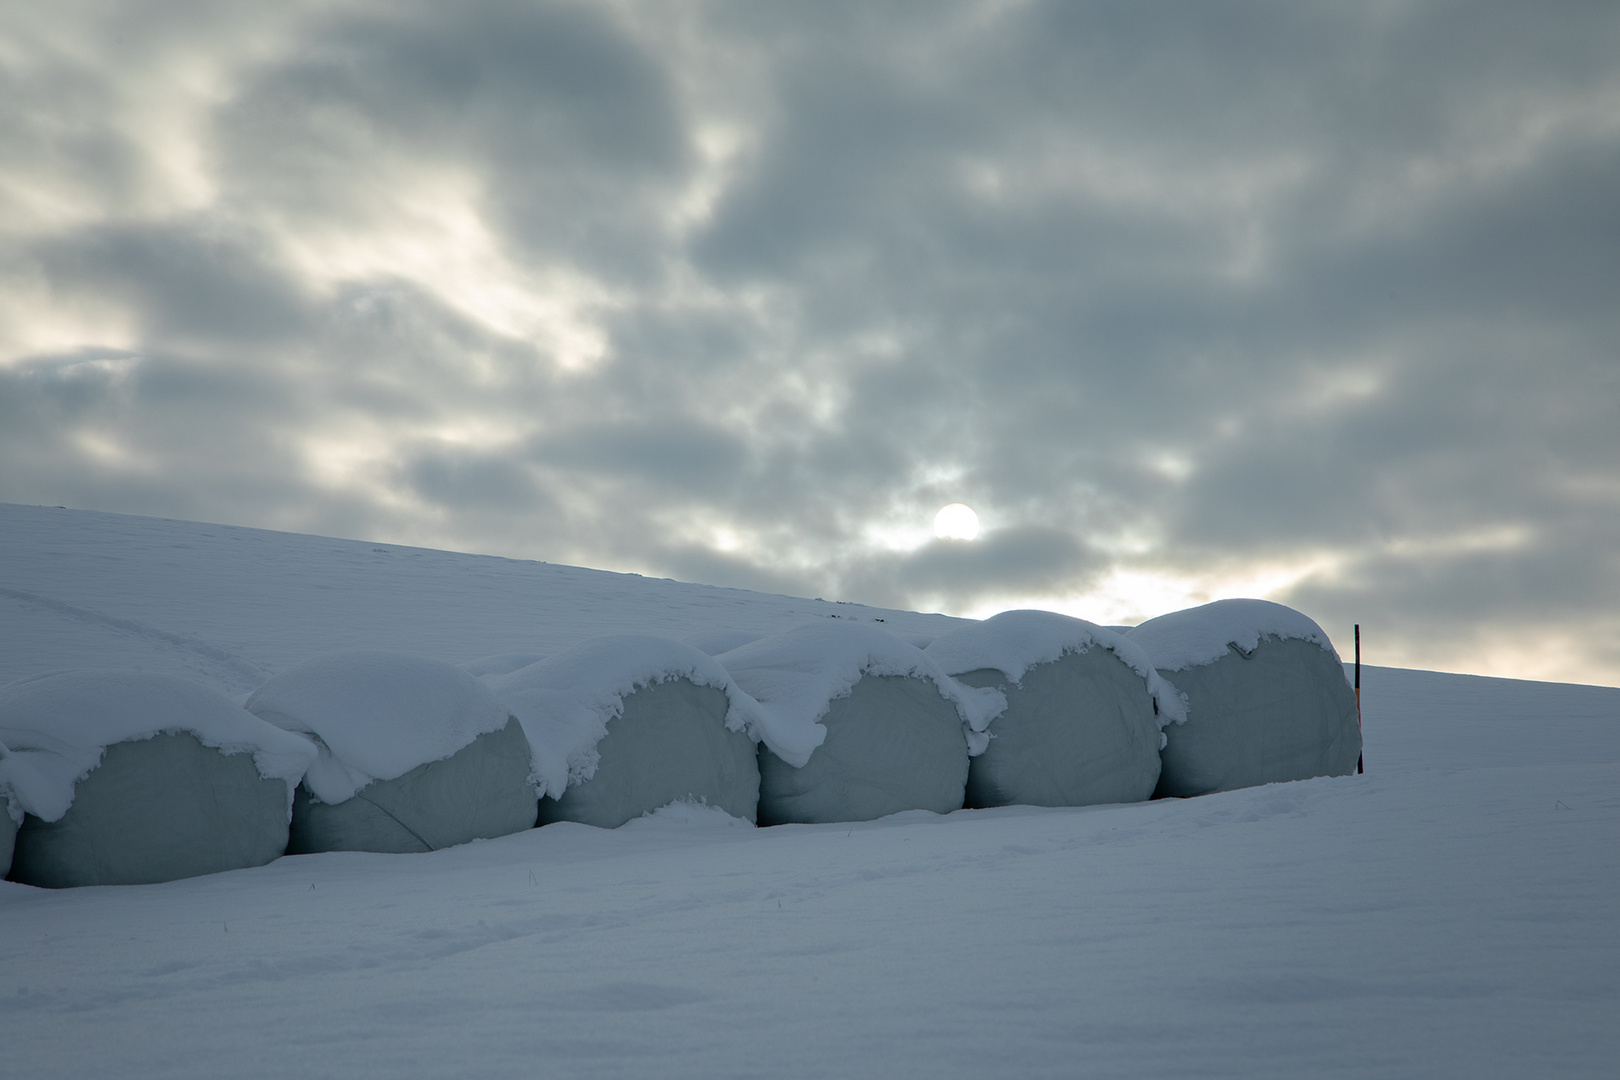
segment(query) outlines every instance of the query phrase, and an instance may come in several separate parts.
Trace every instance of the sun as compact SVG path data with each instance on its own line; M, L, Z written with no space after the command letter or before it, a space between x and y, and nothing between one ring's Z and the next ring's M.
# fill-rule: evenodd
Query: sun
M934 518L934 532L939 539L971 541L977 537L980 527L978 516L972 508L960 503L952 503L940 509Z

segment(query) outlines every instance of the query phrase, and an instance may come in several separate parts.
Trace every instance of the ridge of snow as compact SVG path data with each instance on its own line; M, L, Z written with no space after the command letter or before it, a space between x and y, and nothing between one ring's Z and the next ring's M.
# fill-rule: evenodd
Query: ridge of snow
M1126 636L1145 650L1156 669L1178 671L1214 662L1226 654L1229 644L1244 652L1252 651L1266 637L1312 641L1339 661L1328 635L1308 616L1284 605L1257 599L1226 599L1156 617L1131 629Z
M345 801L374 781L394 779L421 765L448 758L483 734L501 729L509 720L509 714L487 687L465 671L440 661L383 651L343 651L315 657L266 682L248 698L245 707L251 713L285 731L297 733L314 747L318 755L303 780L314 798L329 805Z
M1000 671L1016 686L1030 667L1060 659L1065 653L1083 653L1093 645L1107 649L1144 679L1148 692L1155 703L1158 727L1185 722L1188 708L1185 696L1158 674L1147 652L1138 644L1105 627L1078 618L1042 610L1022 609L1003 612L944 634L924 649L952 676L986 668Z
M708 805L703 799L683 798L646 812L637 818L633 818L619 828L632 832L645 830L684 831L696 828L743 829L753 831L756 827L752 821L732 816L720 807Z
M0 690L0 741L8 751L0 760L0 793L6 794L15 818L19 809L48 822L59 821L72 805L76 784L99 765L108 745L145 740L161 734L187 733L224 754L250 753L261 778L286 781L290 808L292 791L316 759L316 749L305 740L264 722L217 692L177 676L134 671L92 670L51 673L18 680Z
M784 761L801 768L826 738L827 730L821 722L833 700L847 695L864 675L919 677L932 681L939 693L957 709L972 756L988 747L987 727L1006 707L1006 697L997 690L970 688L950 677L932 656L901 638L877 628L847 623L811 623L745 645L717 657L729 673L761 706L769 721L763 728L765 744Z
M624 697L645 686L685 678L697 685L721 689L728 697L726 728L747 733L756 743L767 736L768 721L757 703L738 685L719 662L695 646L652 635L633 634L604 636L509 672L484 676L484 683L523 726L532 748L540 794L559 798L569 786L592 778L601 760L596 746L606 734L608 722L622 714Z
M759 633L729 629L703 631L682 639L684 643L689 644L712 656L733 650L758 639L763 635Z
M536 662L544 658L543 654L533 653L500 653L460 663L456 666L476 678L482 680L489 676L504 675Z

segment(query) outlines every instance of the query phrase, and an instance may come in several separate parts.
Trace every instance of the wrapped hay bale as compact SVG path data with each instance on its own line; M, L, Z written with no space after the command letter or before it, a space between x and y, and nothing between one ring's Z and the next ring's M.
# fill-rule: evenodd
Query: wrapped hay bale
M466 672L441 662L388 652L343 652L315 658L266 682L249 699L245 708L268 722L308 740L317 756L295 794L289 854L337 850L421 852L533 828L537 808L530 748L521 727L488 689Z
M875 628L832 622L811 624L745 645L718 657L740 686L758 701L762 710L760 824L870 820L905 810L924 809L943 814L962 807L970 753L982 750L987 740L982 731L1006 701L996 690L968 688L947 676L933 659L911 644Z
M712 657L693 646L653 636L621 635L599 639L505 674L485 676L488 685L521 722L535 748L542 793L540 823L569 820L611 829L675 802L688 801L714 806L737 818L755 821L760 782L753 731L758 722L758 708Z
M1161 727L1185 714L1182 699L1158 676L1142 649L1114 632L1085 621L1045 611L1011 611L959 628L933 641L925 651L949 674L969 686L994 688L1004 694L1008 706L989 725L989 747L971 760L966 796L969 808L1008 805L1073 806L1147 800L1154 792L1160 773Z
M11 879L45 887L152 883L268 863L287 847L289 810L295 785L316 756L310 744L261 721L217 693L177 677L137 672L88 671L53 674L20 681L0 690L0 741L6 745L3 778L9 804L25 813L16 834L10 869Z
M1132 628L1127 637L1145 650L1157 671L1187 697L1187 720L1168 726L1157 795L1181 797L1297 779L1353 773L1362 747L1354 695L1329 638L1313 620L1289 607L1261 600L1233 599L1165 615Z

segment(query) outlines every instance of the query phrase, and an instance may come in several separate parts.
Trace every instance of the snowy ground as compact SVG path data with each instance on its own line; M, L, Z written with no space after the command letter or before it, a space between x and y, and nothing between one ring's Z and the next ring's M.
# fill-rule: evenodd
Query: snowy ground
M22 1076L790 1076L1615 1076L1620 1034L1620 690L1372 668L1363 674L1368 775L1279 785L1180 801L1079 809L913 813L868 824L748 829L711 811L681 808L612 832L565 824L425 855L321 854L168 885L48 892L0 882L0 1074ZM265 676L325 649L373 643L458 661L491 652L551 651L597 633L772 629L836 613L926 635L948 620L493 559L133 518L0 505L0 682L53 667L117 664L187 674L241 697Z

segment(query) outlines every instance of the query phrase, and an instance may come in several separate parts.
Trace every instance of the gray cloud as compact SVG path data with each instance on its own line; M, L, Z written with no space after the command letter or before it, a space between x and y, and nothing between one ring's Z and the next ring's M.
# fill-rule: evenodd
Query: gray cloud
M692 494L729 487L745 463L746 451L739 441L705 424L702 416L669 420L655 417L627 421L595 420L545 436L529 449L535 460L561 467L628 477L656 488L677 488Z
M208 340L239 345L262 341L289 340L309 331L310 308L294 281L274 266L266 265L245 238L211 235L207 222L178 222L161 225L115 225L82 229L48 239L32 253L35 263L51 281L70 282L72 288L114 300L141 319L141 335L148 340Z
M452 511L463 512L519 506L526 513L533 513L536 505L544 496L531 470L504 454L460 453L438 449L427 449L411 458L404 471L409 487L423 499Z
M1620 15L1610 5L959 3L945 5L487 2L454 6L354 2L284 6L70 4L0 15L0 134L9 174L0 185L0 498L209 519L528 556L757 588L963 612L1042 602L1113 623L1241 590L1297 604L1341 637L1359 620L1390 662L1620 680L1620 364L1620 201ZM986 531L973 543L932 541L927 523L949 501L976 506Z
M1104 562L1066 530L1039 526L1020 526L991 531L972 542L957 540L932 540L912 552L875 559L846 572L840 583L853 592L874 595L887 604L932 600L943 605L959 607L1002 596L1038 595L1085 584L1104 568Z
M250 72L216 122L217 144L232 188L300 215L313 211L339 215L375 213L378 185L409 184L420 168L473 174L482 210L513 251L547 262L561 258L592 272L613 274L646 264L659 253L645 241L670 186L680 183L688 158L687 136L665 68L613 24L605 9L586 5L483 2L451 8L432 4L358 6L307 27L304 46Z

